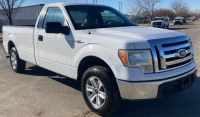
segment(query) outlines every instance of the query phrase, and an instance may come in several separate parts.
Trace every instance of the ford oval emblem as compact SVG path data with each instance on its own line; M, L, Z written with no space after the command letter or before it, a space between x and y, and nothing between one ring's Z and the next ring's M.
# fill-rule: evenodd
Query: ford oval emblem
M181 58L186 56L187 55L187 51L184 49L182 49L178 51L178 56L181 57Z

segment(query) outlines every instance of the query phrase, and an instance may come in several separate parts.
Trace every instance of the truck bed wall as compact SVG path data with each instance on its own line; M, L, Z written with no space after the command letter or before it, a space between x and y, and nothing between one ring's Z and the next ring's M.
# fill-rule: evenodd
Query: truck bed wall
M23 26L4 26L3 29L4 33L3 31L3 39L4 43L3 43L6 48L8 48L8 44L11 40L15 45L19 54L19 56L21 59L31 63L36 64L34 56L34 46L33 37L34 29L33 27Z

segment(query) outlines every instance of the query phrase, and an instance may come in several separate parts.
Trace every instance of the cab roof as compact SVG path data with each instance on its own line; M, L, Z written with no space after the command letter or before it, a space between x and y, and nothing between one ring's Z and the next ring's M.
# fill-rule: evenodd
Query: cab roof
M45 4L49 6L50 4L50 6L53 5L60 6L60 5L64 6L68 6L79 5L88 5L92 6L90 5L95 6L107 6L105 5L98 4L90 3L78 3L68 2L65 2L61 3L57 3Z

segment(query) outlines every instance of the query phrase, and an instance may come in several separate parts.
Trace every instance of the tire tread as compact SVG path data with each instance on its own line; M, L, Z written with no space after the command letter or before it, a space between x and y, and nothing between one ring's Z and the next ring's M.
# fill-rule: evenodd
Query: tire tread
M93 71L95 69L99 69L97 70L101 71L102 75L110 79L107 79L110 83L112 86L111 85L112 89L111 89L114 93L113 97L114 97L112 109L111 108L110 112L105 114L97 113L98 114L102 116L107 116L112 114L117 110L118 110L121 105L122 101L122 99L120 95L120 94L116 80L116 77L115 79L114 75L111 70L105 67L101 66L95 66L88 68L85 72L83 76L84 77L89 71Z
M17 60L17 66L16 70L12 69L17 73L21 73L25 70L26 64L26 62L25 61L20 59L16 48L15 47L11 48L10 52L10 56L12 52L15 52ZM12 65L11 66L12 68Z

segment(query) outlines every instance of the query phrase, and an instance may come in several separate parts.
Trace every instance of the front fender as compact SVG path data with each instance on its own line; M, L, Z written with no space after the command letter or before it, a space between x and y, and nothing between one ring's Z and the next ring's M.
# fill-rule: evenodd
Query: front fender
M113 64L118 65L123 65L119 57L118 56L118 50L117 50L113 52L105 47L101 45L95 44L88 44L90 45L86 45L79 49L76 53L72 61L72 65L74 68L78 68L79 65L81 61L82 60L86 57L90 56L94 56L99 58L103 60L103 61L107 63L114 73L114 71L117 71L113 68L111 68Z

